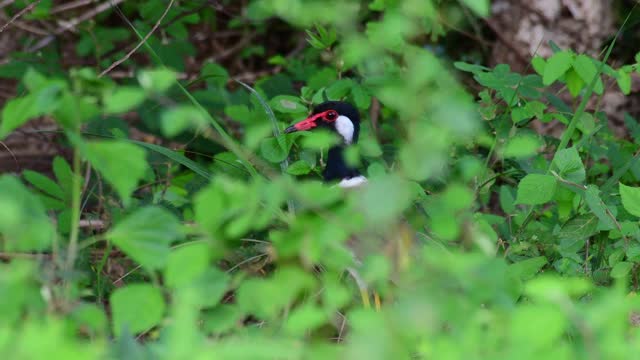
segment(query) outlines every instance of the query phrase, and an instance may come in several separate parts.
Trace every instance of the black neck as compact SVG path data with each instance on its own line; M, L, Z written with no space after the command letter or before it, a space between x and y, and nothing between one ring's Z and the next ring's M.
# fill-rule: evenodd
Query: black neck
M326 181L339 180L346 179L358 176L361 174L356 169L349 166L344 159L343 155L344 147L342 146L335 146L330 148L328 152L327 164L323 173L324 179Z

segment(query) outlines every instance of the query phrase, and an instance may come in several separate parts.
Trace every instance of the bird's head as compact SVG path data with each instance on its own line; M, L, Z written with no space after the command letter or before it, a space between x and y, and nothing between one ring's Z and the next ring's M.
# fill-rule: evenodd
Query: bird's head
M327 101L315 107L311 115L305 119L287 128L284 133L290 133L300 131L308 131L320 128L325 128L336 132L341 138L346 146L357 142L360 128L360 121L359 114L356 108L349 103L338 101Z

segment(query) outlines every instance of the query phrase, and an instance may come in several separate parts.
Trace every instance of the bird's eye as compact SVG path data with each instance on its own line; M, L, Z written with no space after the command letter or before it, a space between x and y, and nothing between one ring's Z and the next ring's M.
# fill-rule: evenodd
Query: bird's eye
M331 121L333 121L337 119L338 115L336 111L330 110L332 111L328 111L325 116L326 120Z

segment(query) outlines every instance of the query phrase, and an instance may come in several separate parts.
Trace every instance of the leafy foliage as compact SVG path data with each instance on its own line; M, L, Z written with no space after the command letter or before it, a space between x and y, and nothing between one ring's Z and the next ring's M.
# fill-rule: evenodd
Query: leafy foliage
M628 114L629 139L614 136L603 112L585 109L591 94L602 95L611 80L627 95L638 63L613 68L609 61L559 48L549 59L531 58L533 74L519 74L503 63L492 68L460 61L455 63L423 44L446 36L447 20L465 27L470 15L487 16L490 4L487 0L439 1L341 1L253 0L238 14L220 25L212 9L186 0L167 9L165 27L152 33L152 25L165 13L165 2L145 1L108 11L79 31L74 51L81 57L95 56L95 66L62 71L60 67L16 63L0 65L0 72L21 79L21 93L5 103L0 116L0 140L34 117L45 117L54 121L71 156L54 158L51 174L32 171L0 176L0 353L17 358L55 357L76 358L266 358L529 358L630 357L637 355L640 337L630 319L636 318L640 243L640 176L637 122ZM287 55L249 40L238 57L272 54L267 63L280 73L259 76L251 87L232 77L225 66L207 60L193 82L182 77L198 45L189 34L196 24L261 35L272 22L305 36L305 47ZM328 132L285 134L281 131L325 100L344 100L356 105L362 117L360 142L347 150L347 158L369 178L368 185L350 192L319 181L328 146L339 140ZM151 32L141 48L154 63L129 56L121 65L134 70L135 77L117 81L97 73L123 57L122 42L139 41ZM561 138L533 131L533 122L563 126ZM41 1L29 15L39 19L50 19L52 1ZM479 85L477 96L461 85L460 77L468 75ZM113 25L114 15L137 19L125 27ZM359 291L363 282L375 296Z

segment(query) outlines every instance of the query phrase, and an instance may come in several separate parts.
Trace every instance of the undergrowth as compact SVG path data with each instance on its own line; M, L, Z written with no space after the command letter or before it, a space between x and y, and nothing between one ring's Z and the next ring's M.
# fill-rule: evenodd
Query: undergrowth
M186 32L192 24L212 22L211 10L189 2L170 3L169 26L154 35L148 22L128 18L159 19L168 4L151 1L137 9L125 3L112 12L128 27L98 21L80 32L76 53L97 58L96 66L62 71L47 60L34 64L13 53L14 61L0 67L0 74L20 79L19 94L4 105L0 119L0 140L33 118L55 121L59 142L70 151L52 161L50 173L31 171L0 175L0 353L6 358L188 358L255 359L532 358L634 358L640 349L637 321L640 253L640 126L630 115L625 116L629 139L615 136L604 113L589 104L614 86L627 95L640 62L614 66L608 60L615 38L598 58L554 46L554 56L531 58L531 73L518 74L504 64L489 68L475 63L451 62L421 45L429 37L434 41L447 33L438 18L445 13L464 24L461 14L488 15L489 1L374 1L365 5L352 1L253 1L231 26L260 28L276 17L305 33L308 44L291 56L275 53L267 62L282 69L278 74L260 76L250 86L216 62L204 62L197 79L180 79L185 57L194 51ZM363 118L360 142L346 155L370 180L364 188L349 192L319 181L331 133L281 133L324 100L345 100L356 106ZM119 65L134 69L135 77L117 80L99 74L127 54L117 44L132 38L152 63L142 68L131 58ZM372 296L363 300L354 281L344 270L356 266L364 283L383 300L378 310ZM562 123L561 137L534 132L533 123ZM43 1L30 16L48 20L51 2ZM482 90L471 95L458 78L470 75ZM266 48L247 44L245 57L264 54ZM363 262L356 263L352 255L354 242Z

